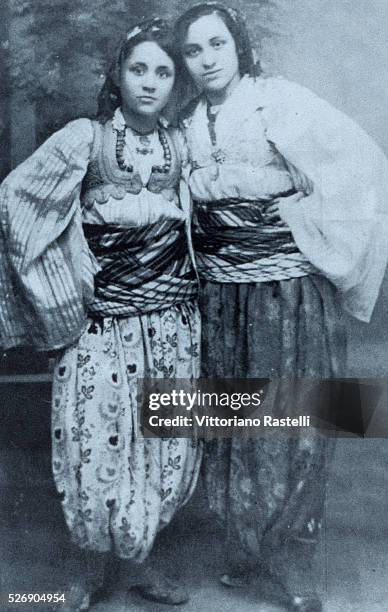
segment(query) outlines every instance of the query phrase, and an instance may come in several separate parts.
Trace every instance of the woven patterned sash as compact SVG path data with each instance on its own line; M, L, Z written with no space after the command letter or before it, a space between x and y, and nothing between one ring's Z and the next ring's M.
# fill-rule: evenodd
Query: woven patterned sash
M298 249L288 227L282 227L271 224L266 218L265 209L272 203L267 201L245 201L233 198L211 202L194 202L193 243L196 254L199 274L201 278L218 282L262 282L300 277L310 273L315 270Z
M194 299L197 294L197 282L195 272L188 251L184 222L177 220L164 220L143 228L127 228L116 225L104 225L84 224L83 227L89 246L102 269L95 277L95 300L89 307L90 314L101 316L131 316L166 308L172 305Z

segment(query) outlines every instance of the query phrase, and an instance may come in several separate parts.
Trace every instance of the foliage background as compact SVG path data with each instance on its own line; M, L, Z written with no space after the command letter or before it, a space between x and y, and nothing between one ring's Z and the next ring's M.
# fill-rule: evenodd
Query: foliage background
M69 120L81 116L92 116L96 109L96 98L111 58L119 42L135 20L157 14L173 19L176 14L195 2L183 0L1 0L0 7L0 178L33 151L42 140ZM375 138L388 155L388 117L386 68L388 64L388 0L224 0L229 4L244 10L250 32L265 70L270 73L279 73L308 87L350 115ZM353 323L349 324L351 343L367 344L375 352L365 367L385 372L385 349L382 354L379 346L388 346L388 282L386 282L371 326L367 327Z
M156 13L172 19L178 12L194 2L190 0L76 0L2 0L0 17L6 25L1 33L1 48L8 74L2 85L1 97L25 100L34 107L36 125L35 129L37 143L72 117L94 114L96 96L116 47L133 22ZM278 72L307 85L342 108L372 132L382 145L388 147L388 130L387 113L383 100L386 95L385 68L388 63L388 46L385 34L388 23L388 3L384 0L258 0L226 0L227 4L236 6L244 11L253 41L258 50L258 54L269 72Z

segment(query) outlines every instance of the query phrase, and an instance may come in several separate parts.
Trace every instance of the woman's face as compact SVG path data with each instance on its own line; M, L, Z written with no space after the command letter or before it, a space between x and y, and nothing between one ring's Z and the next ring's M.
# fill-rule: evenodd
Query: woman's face
M235 42L229 30L221 18L216 14L209 14L201 17L189 26L183 48L183 56L188 71L198 87L206 93L226 91L234 85L240 78L238 57Z
M127 58L122 62L120 74L120 89L124 110L138 114L147 116L159 114L166 105L173 87L175 78L175 69L174 62L165 51L152 41L145 41L138 44Z

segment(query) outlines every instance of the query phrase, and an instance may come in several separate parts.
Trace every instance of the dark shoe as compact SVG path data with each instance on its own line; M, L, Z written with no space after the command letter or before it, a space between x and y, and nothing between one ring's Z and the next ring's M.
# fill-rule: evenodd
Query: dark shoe
M225 586L235 588L247 588L257 579L260 572L260 567L254 568L250 565L245 564L241 565L237 564L229 567L228 571L220 577L220 582Z
M178 586L169 586L158 584L137 584L130 589L145 599L159 603L166 604L172 606L178 606L186 603L189 601L189 597L185 590Z
M244 588L248 587L251 583L251 576L247 576L240 574L225 573L220 578L220 582L225 586L233 588Z
M137 565L130 565L127 569L127 573L130 584L129 590L136 592L145 599L155 602L170 605L180 605L186 603L189 599L187 592L175 581L162 573L157 569L147 559L143 564Z
M64 589L65 595L65 603L59 608L60 612L85 612L89 609L91 604L99 600L99 595L103 585L106 556L105 554L85 550L81 552L80 560L82 564L82 568L79 574L68 587Z
M226 563L225 573L220 578L220 582L225 586L235 588L248 588L258 577L260 572L260 568L256 560L245 558L236 560L237 554L233 560L232 560L229 553Z
M291 612L322 612L323 608L322 603L316 591L317 585L316 575L314 571L313 560L315 549L315 544L307 544L301 541L292 540L287 542L284 546L271 554L265 561L264 569L271 578L280 588L283 600L287 610Z
M323 612L323 607L321 602L317 595L310 595L308 596L292 596L289 603L290 610L294 612Z

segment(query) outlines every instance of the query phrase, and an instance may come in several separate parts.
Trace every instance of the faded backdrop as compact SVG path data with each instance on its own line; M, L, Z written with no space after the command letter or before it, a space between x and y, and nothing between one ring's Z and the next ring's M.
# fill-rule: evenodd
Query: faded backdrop
M158 14L171 17L192 3L184 0L46 0L0 0L0 48L2 68L0 79L0 178L30 153L42 140L69 120L81 116L92 116L96 109L95 100L110 58L122 36L134 20ZM266 72L280 74L307 86L355 119L379 144L388 156L388 119L387 88L388 44L385 39L388 28L388 0L237 0L226 3L240 8L245 12L251 34ZM349 374L385 375L385 356L388 352L388 277L370 326L349 322L350 351Z

